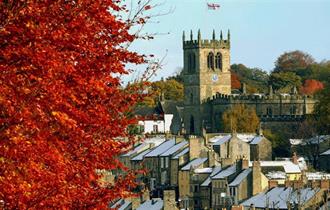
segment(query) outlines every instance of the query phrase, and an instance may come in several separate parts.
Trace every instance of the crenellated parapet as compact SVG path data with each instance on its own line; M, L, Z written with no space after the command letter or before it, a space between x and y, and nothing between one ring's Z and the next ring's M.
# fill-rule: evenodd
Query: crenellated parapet
M272 95L266 94L233 94L229 95L217 93L213 96L206 99L202 102L207 103L217 104L220 103L233 103L238 102L245 103L249 101L252 102L259 101L257 102L268 101L276 101L281 100L279 101L284 101L288 100L292 102L297 101L302 101L306 100L306 101L310 100L313 101L318 99L314 96L310 95L286 94L270 94Z
M186 40L185 32L183 32L183 49L203 48L209 48L226 49L230 49L230 31L228 31L227 35L227 39L223 39L222 31L221 31L219 39L216 39L215 31L213 31L212 38L213 39L202 39L200 30L198 30L197 40L193 38L193 33L191 30L190 36L190 40Z

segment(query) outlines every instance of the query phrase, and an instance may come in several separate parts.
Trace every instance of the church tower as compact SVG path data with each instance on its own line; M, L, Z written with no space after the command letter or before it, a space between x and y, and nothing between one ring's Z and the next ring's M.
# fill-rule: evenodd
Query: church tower
M187 133L192 134L200 135L205 127L205 119L203 115L207 110L203 103L203 102L217 93L226 94L231 94L231 88L230 57L230 33L228 30L227 39L224 39L221 31L220 39L217 39L214 31L213 32L211 40L206 40L201 38L201 32L198 31L197 39L193 39L193 32L190 33L190 40L186 40L185 33L183 33L183 51L184 67L182 72L184 83L184 103L185 107L184 112L184 126Z

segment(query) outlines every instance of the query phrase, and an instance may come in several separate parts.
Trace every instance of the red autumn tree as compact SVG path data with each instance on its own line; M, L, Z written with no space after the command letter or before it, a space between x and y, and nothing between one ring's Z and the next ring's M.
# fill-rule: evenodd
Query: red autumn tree
M231 74L231 85L233 89L240 89L241 87L241 83L239 79L237 74L233 72Z
M304 85L300 88L300 92L303 94L311 95L323 89L324 89L324 84L321 82L317 80L311 79L307 79L306 81L305 79Z
M0 199L7 209L105 209L110 200L127 195L129 189L135 186L132 174L117 179L115 184L103 187L98 184L96 169L104 169L109 170L123 167L115 158L130 143L114 140L120 137L127 137L126 128L135 121L128 117L132 107L141 97L133 86L124 89L120 85L120 79L115 75L128 74L124 67L128 63L138 64L144 62L143 57L127 50L125 46L137 37L130 33L133 23L144 24L144 20L137 16L129 22L122 20L122 14L130 12L116 0L75 1L71 0L47 1L15 1L9 0L0 2L0 165Z

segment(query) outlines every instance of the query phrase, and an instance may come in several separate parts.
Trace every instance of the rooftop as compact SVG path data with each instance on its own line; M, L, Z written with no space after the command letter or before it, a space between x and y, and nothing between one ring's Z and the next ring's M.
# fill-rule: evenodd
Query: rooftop
M168 140L164 142L158 146L151 150L152 151L148 153L144 156L147 157L155 157L160 155L166 151L175 144L175 140L173 139L169 140Z
M161 156L168 156L172 155L177 152L181 149L187 145L188 145L188 142L187 141L183 141L173 146L163 153L162 152Z
M207 159L208 158L197 158L191 161L183 167L180 169L184 171L190 170L191 166L192 167L194 168L199 166L204 163Z
M211 178L221 171L221 167L219 166L215 166L213 169L212 173L210 175L201 185L202 186L207 186L205 187L209 186L210 182L211 184Z
M320 154L321 155L325 156L326 155L330 155L330 149L328 149L328 150Z
M260 193L252 197L240 204L246 207L250 207L252 203L256 208L265 208L270 206L274 209L288 209L287 204L287 202L292 203L296 203L300 202L304 203L306 202L314 196L320 189L318 188L313 189L311 188L305 188L297 190L293 190L293 188L289 187L288 188L284 187L276 187L269 190L270 191Z
M121 156L123 157L127 157L140 152L148 148L149 146L148 144L144 142L145 143L140 144L137 146L132 149L134 150L131 150Z
M163 208L163 200L159 198L153 198L152 200L148 200L146 201L137 208L136 210L162 210Z
M229 185L231 187L239 185L252 171L252 169L250 168L243 170Z
M145 155L149 152L150 152L151 149L148 149L140 153L136 156L130 159L133 161L142 161Z
M119 200L109 207L112 208L117 208L119 210L125 210L131 203L132 202L123 199L119 199Z
M198 168L194 170L194 173L212 173L213 169L211 168Z
M189 152L189 147L188 147L184 149L173 157L171 158L174 159L178 159L185 154Z
M284 161L259 161L261 167L283 167L284 171L287 173L300 173L301 171L299 165L293 163L293 162L286 160ZM252 161L249 161L249 167L252 167Z
M250 144L257 144L265 137L254 134L244 133L238 133L237 136L238 140L239 138L240 140ZM219 135L209 139L209 142L213 145L221 145L229 141L232 137L232 135L231 134L227 134L223 133L225 134L219 134Z
M220 179L225 178L235 173L236 171L236 164L235 164L231 166L219 172L219 173L212 177L212 179Z

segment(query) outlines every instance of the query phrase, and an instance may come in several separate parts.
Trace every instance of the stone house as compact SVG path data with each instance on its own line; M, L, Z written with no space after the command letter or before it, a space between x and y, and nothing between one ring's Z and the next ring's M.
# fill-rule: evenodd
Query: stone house
M248 134L239 134L233 133L235 134L221 134L213 137L209 139L210 144L211 144L214 151L218 154L223 166L234 164L237 158L245 156L249 160L271 160L272 156L272 151L271 142L262 135Z
M171 159L170 182L170 186L177 188L178 186L178 176L180 168L181 168L186 164L189 162L189 147L188 147L184 149L177 154L172 157Z
M179 198L182 200L188 200L190 199L192 195L190 189L190 181L191 175L195 169L199 168L203 168L208 167L208 163L207 158L196 158L192 160L187 164L181 168L178 175L179 179L178 178L179 188Z
M161 160L160 155L167 151L170 148L175 145L175 139L171 139L164 142L158 146L151 150L151 151L144 155L143 159L144 165L147 171L148 176L146 177L146 181L150 183L149 184L150 190L154 190L156 186L162 185L161 184ZM165 163L168 168L168 166L169 160L167 159L168 163Z
M160 155L160 165L161 181L161 185L166 186L170 186L171 182L171 177L174 173L172 172L176 172L178 171L178 167L172 159L174 157L176 157L176 153L177 154L184 150L188 146L188 142L184 140L183 140L180 142L177 141L180 139L176 139L176 140L176 144ZM179 158L180 157L176 158L179 159ZM172 164L173 162L173 166Z

